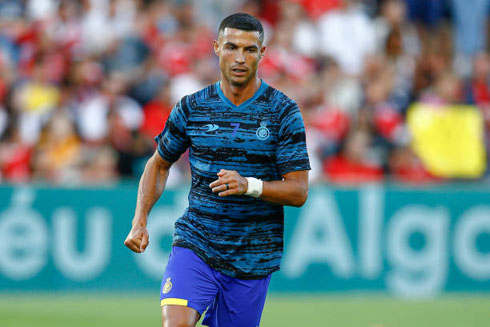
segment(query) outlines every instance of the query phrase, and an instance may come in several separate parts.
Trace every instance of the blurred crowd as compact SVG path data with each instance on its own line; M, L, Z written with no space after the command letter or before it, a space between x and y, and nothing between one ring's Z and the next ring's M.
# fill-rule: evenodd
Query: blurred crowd
M247 12L260 18L266 30L266 54L260 65L259 75L271 85L283 91L298 103L304 116L312 165L311 182L353 183L391 181L410 183L439 183L449 179L431 173L414 149L411 134L406 121L407 111L413 103L429 103L435 106L465 104L476 107L485 125L482 141L485 145L490 129L490 58L487 52L487 20L490 0L237 0L133 0L1 0L0 5L0 182L47 182L55 184L107 184L140 177L146 161L155 149L153 138L161 131L172 107L184 95L193 92L219 79L218 61L211 48L220 20L232 12ZM185 154L172 169L170 185L176 185L189 178L187 159Z

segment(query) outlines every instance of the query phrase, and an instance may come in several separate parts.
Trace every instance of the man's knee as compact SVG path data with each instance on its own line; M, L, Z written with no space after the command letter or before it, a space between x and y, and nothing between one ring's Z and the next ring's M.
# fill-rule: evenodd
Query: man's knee
M200 315L195 309L183 306L165 305L162 308L162 327L195 327L195 326L199 319Z
M183 321L165 320L162 321L162 326L165 327L195 327L195 324L189 324L189 322Z
M175 318L176 317L169 318L165 318L165 316L162 320L162 327L195 327L196 324L193 322L189 321L185 319Z

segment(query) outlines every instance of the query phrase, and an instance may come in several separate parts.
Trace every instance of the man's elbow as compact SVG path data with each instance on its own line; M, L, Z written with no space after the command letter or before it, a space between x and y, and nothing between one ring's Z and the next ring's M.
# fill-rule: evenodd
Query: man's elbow
M170 168L172 164L166 160L161 157L159 153L156 150L152 157L148 160L147 165L147 166L151 166L152 165L159 171L164 173L169 171Z
M308 195L308 187L306 186L305 188L301 189L297 196L295 196L292 204L291 205L295 207L302 207L305 203L307 199Z

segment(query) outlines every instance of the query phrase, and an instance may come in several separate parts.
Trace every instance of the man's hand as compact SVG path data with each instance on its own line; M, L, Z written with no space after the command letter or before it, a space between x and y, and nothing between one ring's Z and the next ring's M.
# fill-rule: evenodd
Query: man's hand
M129 249L137 253L141 253L144 252L149 243L149 235L146 227L136 226L131 229L131 230L126 239L124 243Z
M241 195L245 194L248 188L248 183L247 179L243 177L236 171L228 170L221 169L217 174L219 178L213 182L209 185L213 192L218 194L221 197L232 195Z

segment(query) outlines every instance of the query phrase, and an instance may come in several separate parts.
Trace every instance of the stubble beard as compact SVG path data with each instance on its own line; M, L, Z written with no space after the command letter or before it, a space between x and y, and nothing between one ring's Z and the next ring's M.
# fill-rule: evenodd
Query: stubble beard
M257 73L255 69L255 71L250 73L250 75L246 76L244 80L243 81L239 81L235 80L231 74L228 75L228 80L231 86L236 87L243 87L247 86L250 82L254 80L254 76L255 78Z

